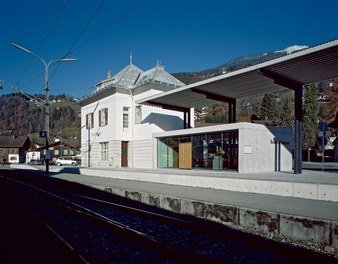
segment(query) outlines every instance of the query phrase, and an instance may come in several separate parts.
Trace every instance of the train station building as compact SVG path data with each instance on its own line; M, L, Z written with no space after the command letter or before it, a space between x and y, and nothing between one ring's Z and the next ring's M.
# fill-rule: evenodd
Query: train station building
M146 72L138 70L131 64L115 76L111 76L97 85L97 90L93 94L82 100L82 126L86 127L82 132L82 149L84 165L97 166L144 168L166 168L216 170L230 170L242 173L273 171L292 171L296 174L302 173L302 129L303 87L307 84L338 78L338 40L328 42L308 48L265 62L188 85L183 84L158 66ZM294 91L295 114L294 130L251 123L236 123L236 101L240 98L281 91L289 88ZM193 120L194 109L220 102L229 104L228 118L229 124L225 124L194 129ZM118 87L128 75L134 77L134 82L122 87ZM100 123L107 122L112 125L106 129ZM160 71L165 72L164 78L158 80ZM122 129L120 134L116 133L118 126ZM110 138L115 135L115 139Z

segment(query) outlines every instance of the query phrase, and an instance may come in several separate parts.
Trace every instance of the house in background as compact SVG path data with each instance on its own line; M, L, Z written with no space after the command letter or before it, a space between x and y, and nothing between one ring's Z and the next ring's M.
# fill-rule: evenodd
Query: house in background
M64 138L58 137L60 138L53 138L53 139L49 141L49 148L51 156L51 160L54 161L59 157L70 157L79 158L81 157L80 144L79 140L74 138ZM37 146L36 151L40 151L42 159L44 159L45 153L45 139L41 139L38 143Z
M113 76L109 71L107 78L96 85L96 89L93 93L81 100L81 140L82 162L82 166L105 167L109 166L117 167L153 168L153 152L152 135L155 133L191 127L194 121L185 119L186 114L179 111L163 109L159 107L146 105L139 105L135 103L137 100L165 92L185 85L183 83L165 71L164 66L159 63L154 67L146 71L144 71L134 65L130 58L130 64ZM193 114L193 109L189 109L190 115Z
M10 163L23 163L25 162L26 154L28 151L30 147L30 140L28 136L19 136L12 135L8 136L0 136L0 162L3 163L9 162Z

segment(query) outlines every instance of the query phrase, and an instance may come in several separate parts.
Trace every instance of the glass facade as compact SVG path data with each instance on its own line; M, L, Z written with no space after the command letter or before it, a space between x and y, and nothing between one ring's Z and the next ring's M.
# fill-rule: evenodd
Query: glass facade
M231 131L227 131L212 133L208 133L168 137L162 137L157 139L157 162L158 168L173 168L196 169L223 170L238 170L238 130Z

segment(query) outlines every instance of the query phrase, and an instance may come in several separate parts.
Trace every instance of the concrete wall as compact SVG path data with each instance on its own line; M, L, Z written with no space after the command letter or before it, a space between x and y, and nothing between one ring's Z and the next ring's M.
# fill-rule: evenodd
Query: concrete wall
M230 226L237 226L245 230L255 231L257 233L270 239L274 237L287 238L295 241L326 245L327 250L331 250L338 249L338 223L333 221L327 221L292 215L252 209L230 205L213 203L205 201L195 200L158 194L128 190L110 187L94 186L94 187L123 197L177 213L191 215L200 218L205 219Z
M238 173L246 173L265 172L278 170L283 171L292 171L292 130L287 128L282 128L246 123L239 131L239 166Z

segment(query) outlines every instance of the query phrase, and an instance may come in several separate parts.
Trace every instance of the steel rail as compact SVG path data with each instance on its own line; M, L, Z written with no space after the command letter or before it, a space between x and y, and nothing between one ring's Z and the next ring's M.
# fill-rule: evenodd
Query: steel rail
M67 258L68 258L74 263L82 263L89 264L89 262L70 245L61 235L46 222L20 200L15 193L2 185L1 184L1 188L5 190L16 204L24 210L42 229L47 236L50 237L53 243L59 251L65 253Z
M61 205L54 201L40 200L46 203L49 202L59 207L73 212L79 215L90 218L97 222L100 222L108 227L120 232L121 233L127 232L135 238L133 239L143 242L149 242L158 249L168 254L168 256L175 258L184 263L188 262L186 261L197 263L211 263L209 262L218 263L214 259L198 254L189 250L183 249L179 247L171 245L164 241L155 237L132 228L126 225L108 218L105 216L87 208L62 197L54 193L44 190L40 188L24 182L18 180L12 179L8 179L15 182L21 184L45 194L54 198L60 200L67 205ZM27 194L31 196L33 194Z

